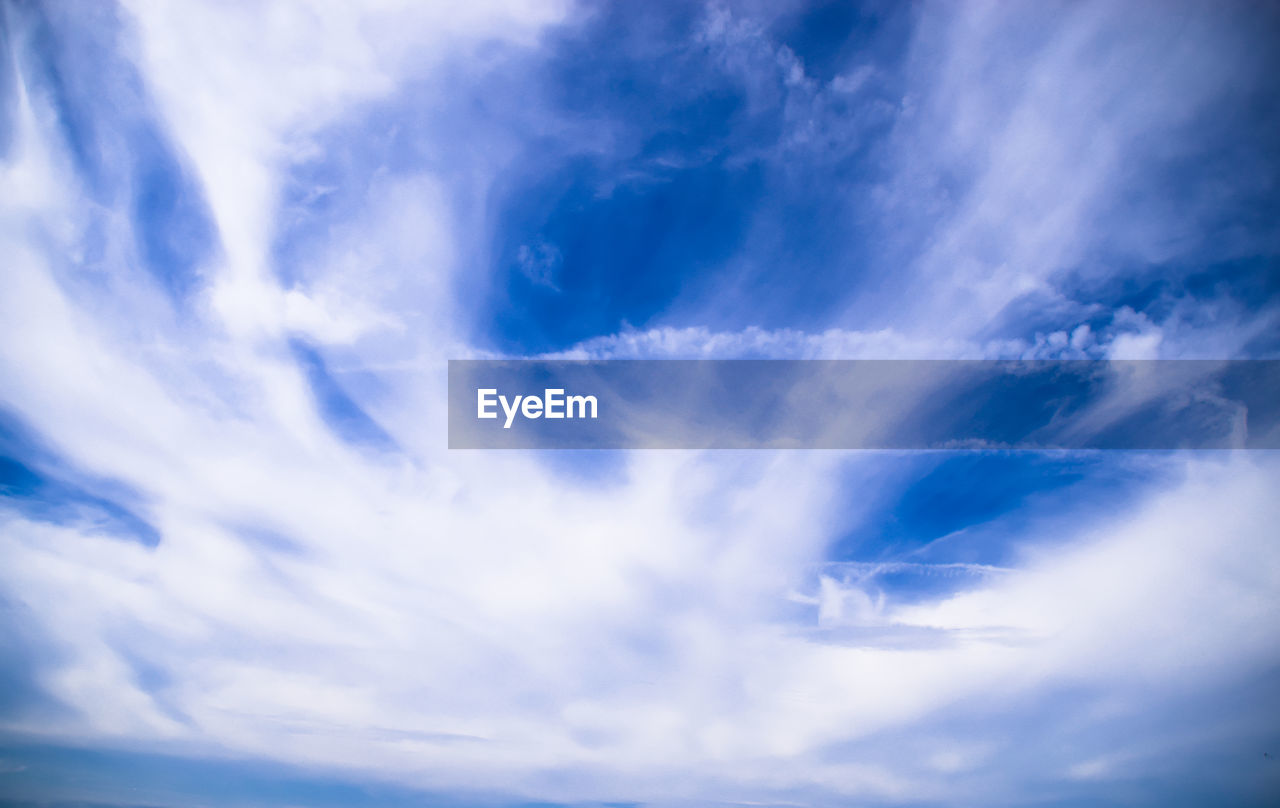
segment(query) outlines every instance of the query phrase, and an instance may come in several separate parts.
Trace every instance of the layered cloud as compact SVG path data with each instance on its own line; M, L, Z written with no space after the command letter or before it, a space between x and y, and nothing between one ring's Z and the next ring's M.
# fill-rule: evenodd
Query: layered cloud
M1277 650L1267 625L1280 597L1280 551L1270 539L1280 470L1266 454L993 457L975 473L950 467L955 457L815 453L449 453L445 448L445 359L466 356L1108 357L1267 356L1275 354L1275 224L1250 211L1275 210L1274 84L1265 46L1274 15L1252 8L978 5L875 11L811 23L821 9L571 7L558 3L314 5L138 4L7 8L0 250L5 257L0 309L3 661L4 792L21 801L207 803L208 783L128 794L112 776L39 779L40 748L87 748L200 760L246 760L452 799L847 804L851 800L990 804L1125 795L1156 803L1196 786L1258 800L1278 783L1266 757Z

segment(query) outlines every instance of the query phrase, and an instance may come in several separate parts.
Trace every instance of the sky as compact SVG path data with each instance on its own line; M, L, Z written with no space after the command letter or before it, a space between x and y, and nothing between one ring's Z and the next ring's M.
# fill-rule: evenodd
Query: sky
M307 2L15 1L0 5L0 806L430 806L1271 805L1280 793L1280 542L1280 458L1273 452L449 451L446 440L446 360L464 358L1277 359L1280 345L1280 9L1265 2L585 2L526 0Z

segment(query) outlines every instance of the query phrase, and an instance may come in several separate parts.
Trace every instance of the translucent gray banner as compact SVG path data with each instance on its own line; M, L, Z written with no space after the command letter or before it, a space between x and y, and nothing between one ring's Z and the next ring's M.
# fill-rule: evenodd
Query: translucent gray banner
M1280 449L1280 360L1154 360L1136 361L1042 360L610 360L606 361L454 360L449 362L449 445L451 449L858 449L870 450L1005 449Z

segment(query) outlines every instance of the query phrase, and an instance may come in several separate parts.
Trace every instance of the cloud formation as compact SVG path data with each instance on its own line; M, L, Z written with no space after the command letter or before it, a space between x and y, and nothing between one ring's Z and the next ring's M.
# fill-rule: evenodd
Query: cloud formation
M1005 804L1125 795L1154 804L1184 794L1259 800L1278 785L1260 750L1273 741L1275 646L1268 625L1280 597L1280 551L1270 537L1280 470L1268 455L1147 455L1029 462L997 457L978 480L953 473L945 456L650 453L559 456L445 450L445 358L490 355L930 358L1275 356L1275 226L1276 174L1273 54L1274 14L1253 7L970 4L866 11L821 21L802 5L647 8L530 3L317 5L129 4L5 8L0 325L4 680L22 697L0 703L8 761L0 765L14 799L122 802L137 795L28 778L37 746L258 761L460 799L843 805L852 800ZM202 803L191 793L143 793L144 802Z

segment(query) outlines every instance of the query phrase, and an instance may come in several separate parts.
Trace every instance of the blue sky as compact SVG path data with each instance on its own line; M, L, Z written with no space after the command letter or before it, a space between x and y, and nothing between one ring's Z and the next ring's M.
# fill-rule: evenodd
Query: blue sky
M0 805L1266 805L1280 792L1277 502L1275 453L449 452L445 447L445 360L501 356L597 358L1277 358L1280 347L1280 13L1260 3L603 3L531 0L350 4L88 1L4 5L0 27Z

